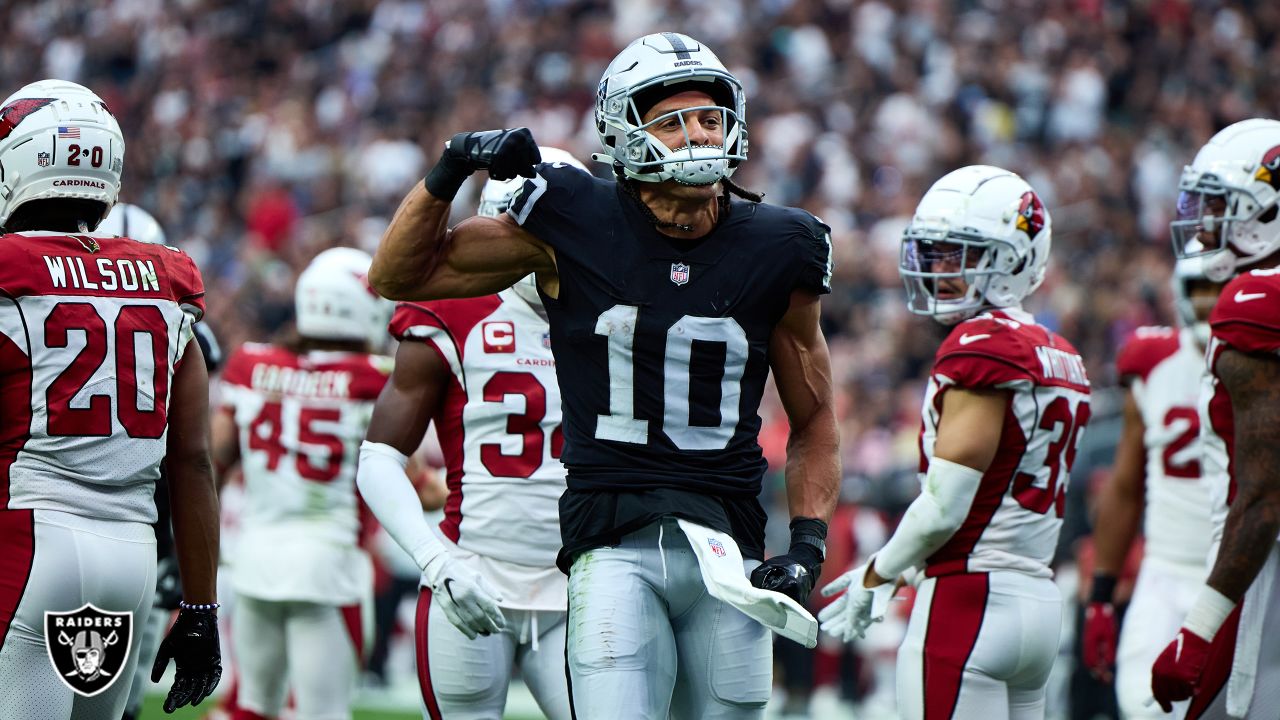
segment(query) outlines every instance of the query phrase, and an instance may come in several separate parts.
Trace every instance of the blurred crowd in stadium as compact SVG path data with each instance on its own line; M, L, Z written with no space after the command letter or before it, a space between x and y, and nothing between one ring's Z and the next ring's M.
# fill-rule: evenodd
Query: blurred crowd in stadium
M942 327L907 314L896 268L900 233L920 195L936 177L960 165L985 161L1018 171L1039 190L1055 221L1049 278L1028 309L1079 347L1099 390L1114 384L1113 357L1118 344L1137 325L1173 322L1167 281L1173 258L1167 238L1180 168L1218 127L1280 108L1280 4L1231 0L621 0L43 0L0 3L0 87L13 89L42 76L70 79L93 86L118 116L128 142L122 199L153 211L172 241L196 258L208 288L208 320L227 347L274 336L291 323L293 276L317 251L347 243L372 251L399 198L427 170L443 140L459 130L528 125L541 144L567 148L585 161L599 147L590 117L602 68L623 45L646 31L677 30L707 42L747 87L750 159L735 179L775 203L805 207L831 224L837 249L835 291L822 307L837 374L848 498L892 512L905 506L913 491L922 380ZM777 404L761 441L780 470L786 436ZM479 181L454 206L460 218L474 210ZM1088 461L1074 479L1078 509L1088 480ZM1094 443L1107 443L1105 420L1091 429Z

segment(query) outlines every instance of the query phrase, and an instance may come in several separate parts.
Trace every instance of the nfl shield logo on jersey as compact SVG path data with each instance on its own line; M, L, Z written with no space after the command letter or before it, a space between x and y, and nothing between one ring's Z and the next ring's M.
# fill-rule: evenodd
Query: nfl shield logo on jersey
M73 612L45 612L45 626L46 648L51 662L61 680L77 694L88 697L102 693L114 684L125 666L131 643L132 629L132 613L103 611L87 603Z
M51 154L47 152L37 152L37 163L39 167L48 167L51 163Z
M720 541L714 538L708 538L707 541L713 553L719 557L726 557L726 552L724 546Z
M690 271L689 265L682 263L672 263L670 278L672 282L678 286L682 286L689 281Z

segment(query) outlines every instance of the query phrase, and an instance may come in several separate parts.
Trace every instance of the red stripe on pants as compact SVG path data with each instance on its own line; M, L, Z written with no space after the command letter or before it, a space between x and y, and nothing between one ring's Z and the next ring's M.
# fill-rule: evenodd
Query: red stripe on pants
M0 510L0 648L4 643L8 631L25 591L30 575L34 558L34 510Z
M428 651L428 621L432 597L430 589L423 587L420 591L415 617L415 645L420 687L424 703L430 720L443 720L442 715L435 697L430 674L430 667Z
M1189 705L1185 720L1195 720L1202 715L1225 688L1231 673L1238 633L1240 614L1244 602L1240 602L1224 622L1215 636L1211 645L1199 689Z
M989 585L988 575L984 573L948 575L937 578L930 605L923 657L924 720L950 720L956 708L962 686L964 668L976 644L986 610Z
M364 637L361 607L358 603L353 605L341 606L340 610L354 650L356 655L357 667L364 669Z

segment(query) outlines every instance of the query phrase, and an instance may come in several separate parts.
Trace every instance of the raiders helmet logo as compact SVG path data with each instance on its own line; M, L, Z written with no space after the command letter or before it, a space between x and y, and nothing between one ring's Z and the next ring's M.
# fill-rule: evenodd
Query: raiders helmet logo
M130 650L132 635L132 612L105 612L89 603L73 612L45 612L45 628L46 648L51 662L60 679L75 693L87 697L98 695L113 685L122 673Z

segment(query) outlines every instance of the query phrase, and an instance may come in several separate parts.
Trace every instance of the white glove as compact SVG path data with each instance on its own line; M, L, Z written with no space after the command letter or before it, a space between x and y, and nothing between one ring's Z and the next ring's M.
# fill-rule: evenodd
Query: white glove
M465 563L451 557L448 551L443 551L431 559L423 570L424 578L432 590L434 602L438 602L447 619L469 639L502 631L505 627L505 620L498 603L501 599L481 575L468 568Z
M863 587L865 575L873 560L865 564L840 576L821 590L822 595L828 597L847 589L845 593L821 611L818 616L823 631L845 642L864 637L869 626L883 619L896 589L893 581L871 588Z

